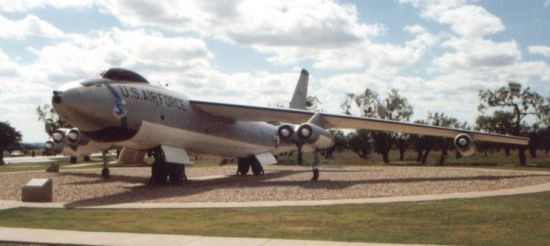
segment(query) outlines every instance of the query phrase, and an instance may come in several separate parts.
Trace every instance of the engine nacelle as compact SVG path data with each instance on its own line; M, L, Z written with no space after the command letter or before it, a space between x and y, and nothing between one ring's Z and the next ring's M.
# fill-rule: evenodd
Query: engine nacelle
M96 152L105 150L109 149L111 145L107 143L101 143L92 141L78 130L77 128L70 129L64 128L60 128L52 133L52 138L44 144L44 148L53 154L63 154L70 155L76 157L88 155Z
M56 130L51 134L52 138L55 143L62 143L65 139L66 134L69 129L64 128L60 128Z
M458 134L454 139L454 145L461 155L465 156L469 156L475 153L475 146L473 142L473 140L469 135L465 134L461 133L463 134Z
M296 132L296 137L298 141L314 145L318 149L326 149L332 147L334 144L334 137L326 130L314 124L310 123L304 123L297 127Z
M284 124L278 127L277 133L280 139L287 141L291 140L293 138L294 132L294 128L292 125L288 124Z
M87 137L80 133L80 131L76 128L72 128L66 135L66 137L68 141L71 145L84 145L88 143L89 141L89 139Z
M53 140L49 140L45 142L44 145L45 150L53 154L58 154L62 152L64 147L62 143L57 143Z

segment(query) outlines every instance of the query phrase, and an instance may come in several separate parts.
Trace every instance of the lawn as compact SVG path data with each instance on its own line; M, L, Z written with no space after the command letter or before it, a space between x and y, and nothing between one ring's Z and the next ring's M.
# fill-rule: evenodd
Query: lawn
M264 237L275 238L398 243L492 245L550 245L550 239L550 191L545 193L489 198L407 203L325 206L311 207L252 208L234 209L172 209L126 210L60 209L41 209L21 208L0 211L0 226L80 230L85 231L104 231L222 236L245 237Z

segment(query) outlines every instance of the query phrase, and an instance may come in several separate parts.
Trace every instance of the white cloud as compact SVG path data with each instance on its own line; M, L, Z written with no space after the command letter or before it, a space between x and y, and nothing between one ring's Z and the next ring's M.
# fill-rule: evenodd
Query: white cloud
M12 38L21 39L25 38L29 36L39 36L51 38L58 38L63 36L63 32L54 26L36 16L32 15L26 15L24 19L18 20L11 20L0 15L0 25L2 28L2 32L0 32L0 38Z
M528 50L531 54L539 55L547 57L550 57L550 46L530 46L529 45Z
M56 8L79 7L91 7L94 3L99 1L93 0L80 0L76 1L72 0L19 0L15 1L11 0L0 0L0 10L7 12L21 12L29 10L34 8L38 8L46 6L51 6Z
M411 3L414 6L421 9L421 15L426 18L434 20L442 24L446 24L450 25L453 32L461 36L468 37L480 37L499 32L504 30L505 28L500 19L496 16L488 12L487 10L480 6L467 4L467 1L456 0L454 1L442 1L432 0L428 1L412 0L401 0L401 2Z
M29 50L36 55L37 60L32 66L32 77L53 81L62 82L91 74L96 74L109 67L126 67L146 71L156 71L177 70L183 73L194 69L209 68L209 61L213 56L208 50L204 41L195 38L173 37L166 37L161 33L142 30L125 31L115 28L108 31L93 32L85 35L69 35L66 41L38 49L33 48Z
M203 1L178 1L174 2L162 1L146 1L139 5L129 1L107 1L107 9L124 23L136 26L153 26L163 28L167 30L184 32L189 31L216 38L232 44L250 47L263 54L268 55L268 61L277 64L294 64L310 60L316 68L331 69L353 69L370 67L385 71L395 71L396 67L409 64L418 60L426 46L431 45L433 37L424 30L419 30L416 41L403 45L379 44L371 40L374 36L382 35L385 31L385 27L379 24L367 24L359 21L357 10L353 4L346 4L330 0L300 1L263 1L244 0L212 3Z
M243 45L251 45L271 47L306 47L331 48L344 46L360 42L368 37L380 34L384 29L379 25L370 25L359 23L356 8L351 4L340 4L334 1L326 0L304 1L276 0L266 1L243 0L239 1L211 2L207 1L144 1L138 5L131 1L107 1L106 5L113 15L128 24L139 26L158 26L168 30L191 31Z
M450 48L455 51L445 53L432 62L439 68L445 71L462 70L473 70L478 71L496 68L512 64L521 60L521 53L515 41L503 42L494 42L490 40L478 39L467 39L453 38L443 43L442 46Z
M0 78L3 77L13 77L18 75L17 72L17 67L18 65L14 62L1 50L0 51Z

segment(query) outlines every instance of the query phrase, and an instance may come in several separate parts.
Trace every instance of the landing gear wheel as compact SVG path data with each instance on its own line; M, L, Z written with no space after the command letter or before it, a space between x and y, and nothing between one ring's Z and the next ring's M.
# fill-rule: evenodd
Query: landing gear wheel
M179 164L169 163L165 165L168 167L169 179L170 184L174 185L181 184L184 180L187 181L187 179L185 175L185 166Z
M103 178L109 178L110 176L110 170L108 168L104 167L102 170L101 174Z
M247 175L250 169L250 158L241 158L239 159L238 160L238 164L237 175L241 175L243 176Z
M167 176L166 163L163 161L155 161L152 166L152 175L151 177L150 184L156 185L160 185L168 183L167 182Z
M262 166L258 161L254 159L251 166L252 167L252 171L255 176L260 176L264 175L264 171Z
M153 154L155 160L152 165L151 174L151 178L149 183L153 185L160 185L165 184L167 183L168 173L167 166L164 155L160 147L156 148L152 150L152 156Z
M312 176L311 181L317 181L319 177L320 173L318 168L314 168L313 171L313 178Z

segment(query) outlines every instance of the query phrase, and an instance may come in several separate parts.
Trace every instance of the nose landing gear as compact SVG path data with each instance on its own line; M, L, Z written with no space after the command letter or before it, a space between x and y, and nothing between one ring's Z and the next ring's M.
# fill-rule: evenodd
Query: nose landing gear
M102 171L101 173L102 177L106 179L110 177L110 171L108 167L108 160L106 155L107 153L107 151L102 151L102 156L103 166Z

